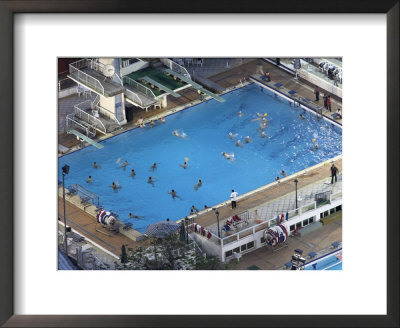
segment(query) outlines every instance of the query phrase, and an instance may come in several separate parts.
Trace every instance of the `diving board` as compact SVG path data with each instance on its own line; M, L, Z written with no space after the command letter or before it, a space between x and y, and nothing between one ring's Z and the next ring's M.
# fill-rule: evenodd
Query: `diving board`
M220 102L225 102L225 99L222 98L209 91L206 89L201 85L196 83L192 80L176 72L169 69L164 69L163 71L175 76L181 80L193 86L193 88L194 88L211 97L215 99Z
M141 77L140 80L143 80L148 82L155 86L156 86L160 89L168 93L177 98L181 96L180 95L172 90L161 84L155 81L147 76L143 76L145 77Z
M104 146L91 139L83 134L79 132L74 129L71 129L67 131L75 135L84 141L87 142L92 145L99 149L105 148L104 147Z

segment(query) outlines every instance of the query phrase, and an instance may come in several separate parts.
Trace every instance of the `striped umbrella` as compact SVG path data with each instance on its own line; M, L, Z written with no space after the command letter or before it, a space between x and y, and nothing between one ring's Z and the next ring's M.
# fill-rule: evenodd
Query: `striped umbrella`
M155 223L148 226L146 230L145 234L149 236L149 237L162 238L166 237L169 233L174 233L180 229L180 225L174 222L165 221L161 221L156 223Z

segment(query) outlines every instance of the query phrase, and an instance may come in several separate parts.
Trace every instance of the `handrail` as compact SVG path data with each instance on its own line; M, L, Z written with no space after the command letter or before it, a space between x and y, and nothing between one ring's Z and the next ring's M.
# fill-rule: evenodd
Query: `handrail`
M152 90L147 87L128 77L129 76L124 76L123 79L124 82L141 92L146 95L150 97L155 99L156 97Z
M91 115L85 111L78 107L80 105L84 103L86 102L84 102L74 106L75 110L75 115L79 117L82 116L86 118L87 118L88 122L89 123L93 124L99 128L99 129L102 127L104 131L104 134L108 133L103 123L97 118ZM100 127L98 125L99 123Z
M142 106L143 106L143 102L142 101L138 95L132 91L128 89L125 90L125 95L130 95L127 97L132 99L132 100L137 98Z
M84 68L88 67L88 59L83 59L76 62L69 64L69 71L71 76L77 80L86 84L91 87L95 90L103 95L105 95L104 87L102 85L99 80L80 70Z
M190 79L191 79L191 77L189 73L186 69L186 68L180 65L172 60L170 62L170 66L171 70L172 70Z
M69 122L70 120L73 124L77 125L86 131L86 136L89 137L95 137L96 133L95 132L95 127L94 129L93 125L85 126L77 121L70 117L72 116L72 118L74 114L69 114L71 115L67 115L66 119L67 131L70 129ZM93 129L93 131L90 131L90 129Z
M106 116L111 119L111 118L117 122L119 126L121 124L117 118L115 114L105 108L98 105L94 105L95 109L99 111L102 114Z
M121 86L123 86L123 83L121 79L118 75L119 74L114 73L114 75L119 81Z

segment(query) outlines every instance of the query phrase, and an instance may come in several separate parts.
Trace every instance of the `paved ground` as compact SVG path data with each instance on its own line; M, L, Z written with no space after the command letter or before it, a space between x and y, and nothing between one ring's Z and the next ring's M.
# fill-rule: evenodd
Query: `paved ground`
M299 249L303 250L303 256L307 256L308 253L314 251L316 252L330 247L332 243L337 241L342 242L342 219L340 218L330 223L301 237L289 237L287 244L287 247L275 252L274 253L270 247L264 247L250 253L244 254L238 263L234 259L229 262L230 269L244 270L249 269L273 270L282 268L286 262L290 261L295 249ZM256 266L256 268L251 266Z

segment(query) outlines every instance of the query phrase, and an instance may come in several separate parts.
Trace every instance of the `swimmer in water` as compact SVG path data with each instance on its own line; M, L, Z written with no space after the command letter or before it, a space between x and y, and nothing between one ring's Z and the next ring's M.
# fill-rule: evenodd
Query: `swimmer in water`
M304 120L305 119L301 113L299 116L299 119Z
M122 164L119 165L125 170L128 164L129 163L125 160Z
M197 214L199 211L199 209L197 208L193 205L192 204L191 210L195 211Z
M132 169L130 175L132 177L134 177L136 174L134 169Z
M247 143L251 143L252 141L252 139L248 136L247 135L244 139L244 142Z
M314 148L315 150L319 149L319 147L317 143L315 143Z
M187 163L186 161L182 164L178 164L185 169L187 168Z
M229 137L230 139L234 139L238 134L232 134L232 132L229 132Z
M151 184L154 188L154 183L156 180L155 179L157 178L153 177L150 176L147 181L147 183Z
M172 134L175 136L176 136L180 138L185 138L186 136L186 134L184 132L180 133L176 130L174 130Z
M227 159L231 161L232 162L234 162L234 155L233 153L229 153L223 152L222 155L223 156Z
M131 213L129 213L129 219L135 219L144 218L144 216L141 216L135 215Z
M266 127L266 123L264 122L262 123L260 123L260 129L259 127L258 132L263 131Z
M284 176L282 177L287 177L287 175L285 171L283 170L282 169L281 174Z
M89 185L90 184L92 183L92 176L89 176L86 181Z
M144 128L145 126L145 125L144 121L142 117L140 117L137 122L137 123L139 127Z
M174 198L178 198L182 200L182 198L176 194L178 193L173 189L169 192L166 192L171 195L174 200L176 199Z
M275 182L276 180L279 184L280 182L280 178L278 175L275 179Z
M94 162L92 166L92 167L96 169L99 168L99 164L98 166L97 162Z
M240 117L244 115L243 114L241 110L238 112L238 116Z
M111 182L113 183L109 186L112 188L113 188L114 192L116 192L123 187L119 186L114 182Z
M237 140L236 145L238 147L242 147L243 145L240 140Z
M264 131L260 134L262 135L259 135L260 138L264 138L268 136L266 135L265 131Z
M150 120L149 125L151 127L153 127L155 123L153 120Z
M198 188L200 188L202 185L202 180L200 179L199 178L198 182L194 187L194 188L197 192Z
M165 123L165 119L163 115L159 120L162 122L160 123Z
M150 168L153 172L157 167L157 164L161 164L157 162L154 162Z

